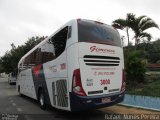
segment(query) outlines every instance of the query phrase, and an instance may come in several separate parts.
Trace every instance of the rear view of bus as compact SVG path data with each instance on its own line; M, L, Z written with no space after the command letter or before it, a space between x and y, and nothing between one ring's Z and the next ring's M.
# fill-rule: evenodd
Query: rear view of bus
M123 50L121 43L120 36L117 30L110 26L102 23L93 21L78 19L77 22L77 33L78 33L77 37L78 41L76 44L77 54L76 52L78 59L78 63L77 67L73 70L71 88L70 97L70 101L71 111L78 111L83 110L100 108L110 106L118 103L122 101L123 101L125 89L124 65ZM70 48L68 48L68 51L70 51ZM68 68L69 66L71 64L68 64ZM70 58L68 59L72 59L74 58Z

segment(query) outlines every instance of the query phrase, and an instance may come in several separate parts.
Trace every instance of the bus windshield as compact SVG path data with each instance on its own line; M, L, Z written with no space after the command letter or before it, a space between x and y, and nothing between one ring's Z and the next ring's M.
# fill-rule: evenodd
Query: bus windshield
M97 43L110 45L117 46L121 47L121 42L120 37L118 32L110 26L105 24L102 24L97 22L97 23L92 21L82 20L78 20L78 38L79 42L86 42Z

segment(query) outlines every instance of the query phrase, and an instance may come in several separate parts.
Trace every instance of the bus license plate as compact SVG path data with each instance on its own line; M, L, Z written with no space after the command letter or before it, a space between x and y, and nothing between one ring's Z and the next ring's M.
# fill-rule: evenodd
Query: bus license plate
M111 102L111 98L102 98L102 103L106 103Z

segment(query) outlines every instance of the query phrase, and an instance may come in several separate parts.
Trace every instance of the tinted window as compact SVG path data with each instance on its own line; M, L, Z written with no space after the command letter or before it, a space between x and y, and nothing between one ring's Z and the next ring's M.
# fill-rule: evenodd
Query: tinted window
M66 46L66 42L69 37L71 37L71 27L68 27L68 26L64 28L52 37L50 41L53 45L54 47L55 52L55 56L57 57L64 51Z
M99 43L112 45L117 46L121 46L121 42L119 34L116 30L111 27L111 26L99 23L93 22L94 21L89 21L79 20L78 23L78 36L79 42L88 42Z
M22 65L22 69L24 69L31 68L31 67L36 65L35 61L36 63L35 58L36 60L36 50L34 51L25 58L23 64Z
M33 67L34 66L45 63L46 62L50 61L54 59L55 59L55 55L54 48L53 44L52 44L48 41L46 41L46 42L31 53L25 58L23 64L20 64L20 69L22 70Z
M20 70L24 70L28 68L31 68L32 66L36 66L36 65L45 63L54 59L57 57L65 50L66 44L67 39L71 37L71 26L68 26L64 28L56 34L50 39L46 41L43 45L39 46L38 48L28 55L20 65Z
M39 57L41 61L41 63L44 63L52 60L55 59L55 54L54 50L55 52L53 44L51 44L48 40L46 43L42 45L39 51L40 56Z

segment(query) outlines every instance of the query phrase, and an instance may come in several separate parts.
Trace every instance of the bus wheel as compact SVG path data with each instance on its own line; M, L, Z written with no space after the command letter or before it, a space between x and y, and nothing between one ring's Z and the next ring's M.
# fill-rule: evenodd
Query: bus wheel
M40 90L39 95L39 102L41 109L44 109L42 110L46 109L46 106L44 94L43 90Z

